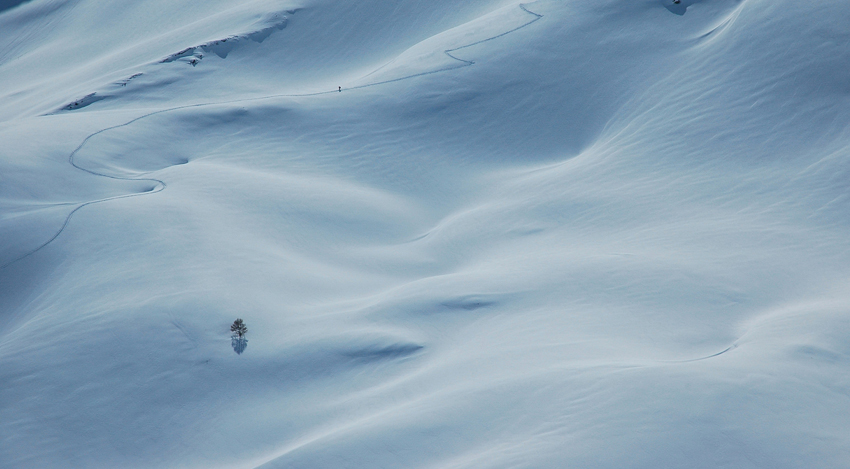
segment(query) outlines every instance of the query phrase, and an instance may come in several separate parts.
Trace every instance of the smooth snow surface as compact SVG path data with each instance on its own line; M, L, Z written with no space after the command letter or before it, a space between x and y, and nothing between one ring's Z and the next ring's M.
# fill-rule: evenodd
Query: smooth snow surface
M125 468L850 468L850 9L846 0L681 0L542 0L526 4L502 0L33 0L0 2L0 468L120 467ZM229 325L239 316L248 326L247 342L230 341Z

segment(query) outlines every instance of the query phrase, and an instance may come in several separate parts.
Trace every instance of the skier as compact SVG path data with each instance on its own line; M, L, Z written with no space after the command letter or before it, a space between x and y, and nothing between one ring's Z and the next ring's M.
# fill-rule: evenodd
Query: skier
M341 86L339 86L339 92L341 92Z

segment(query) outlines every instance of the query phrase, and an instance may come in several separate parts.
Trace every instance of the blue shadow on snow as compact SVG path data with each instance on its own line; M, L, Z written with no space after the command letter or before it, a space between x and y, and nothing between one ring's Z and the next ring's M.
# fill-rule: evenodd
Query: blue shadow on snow
M27 2L31 0L0 0L0 14L7 10L11 9L21 4L22 4Z
M236 353L241 355L245 350L247 348L248 340L243 337L239 338L240 337L232 337L231 345L233 349Z

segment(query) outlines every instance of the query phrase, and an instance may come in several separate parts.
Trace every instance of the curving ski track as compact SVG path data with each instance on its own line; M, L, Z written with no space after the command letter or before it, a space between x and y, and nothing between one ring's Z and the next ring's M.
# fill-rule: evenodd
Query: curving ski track
M684 360L670 361L666 363L689 363L699 361L706 360L717 357L737 348L739 344L735 343L725 349L719 352L703 357L691 359Z
M58 238L67 227L74 214L81 209L87 206L99 203L157 193L162 191L168 186L164 181L153 178L137 178L117 176L101 173L82 167L75 162L74 158L81 149L94 137L108 131L128 126L142 119L159 114L185 109L208 106L246 102L285 97L309 97L336 93L341 90L331 90L319 92L296 94L279 94L250 98L179 106L147 113L124 123L108 127L97 131L89 135L70 153L68 161L74 168L96 176L118 180L137 181L149 181L157 184L154 188L148 191L122 195L90 201L80 204L68 214L59 230L48 240L33 250L1 266L1 270L36 253L49 245ZM392 83L429 75L458 69L474 65L475 61L462 59L453 55L454 52L498 39L524 28L542 19L543 15L535 13L527 9L525 4L519 4L519 8L535 17L528 22L510 30L488 38L455 48L442 51L450 58L460 62L461 65L424 72L393 79L375 82L351 87L345 90L354 90ZM59 205L69 205L69 203L64 203Z

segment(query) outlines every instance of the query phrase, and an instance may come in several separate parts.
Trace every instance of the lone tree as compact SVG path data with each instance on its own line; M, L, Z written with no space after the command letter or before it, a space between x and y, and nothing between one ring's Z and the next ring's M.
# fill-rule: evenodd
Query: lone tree
M232 325L230 329L235 337L242 338L246 334L248 330L242 319L236 319Z

